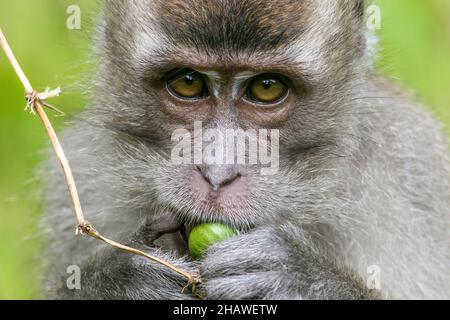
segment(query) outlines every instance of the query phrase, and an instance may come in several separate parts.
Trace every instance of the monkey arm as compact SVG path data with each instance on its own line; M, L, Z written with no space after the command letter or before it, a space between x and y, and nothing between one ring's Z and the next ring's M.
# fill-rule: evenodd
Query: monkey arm
M134 255L112 248L104 248L101 252L91 257L84 265L80 266L81 272L81 290L71 290L67 288L65 278L58 282L60 287L53 289L55 299L77 299L96 300L111 299L115 300L144 299L192 299L196 298L187 289L185 293L182 292L187 283L184 277L160 264L139 256ZM193 265L180 259L176 259L167 254L163 254L160 250L153 247L149 247L132 240L129 245L147 252L186 270L193 270Z
M367 289L363 281L344 268L340 268L336 263L327 260L308 235L293 225L286 225L278 228L264 228L258 229L248 234L244 234L214 246L209 250L200 268L200 272L204 282L203 289L209 299L372 299L377 298L377 293Z
M81 289L69 289L64 278L56 281L57 285L52 289L54 297L58 299L127 299L195 299L188 289L184 294L183 289L187 284L187 280L179 274L168 268L156 262L110 247L105 247L87 259L80 267ZM173 232L179 227L177 221L168 213L152 216L142 227L129 238L127 245L141 250L166 261L186 271L194 271L194 263L175 258L168 254L164 253L153 245L153 241L166 232Z

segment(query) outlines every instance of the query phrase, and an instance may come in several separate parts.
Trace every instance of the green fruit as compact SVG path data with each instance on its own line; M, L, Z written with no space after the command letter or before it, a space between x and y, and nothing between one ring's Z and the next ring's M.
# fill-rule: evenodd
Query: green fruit
M201 258L202 254L212 245L236 235L236 231L230 227L226 225L219 223L204 223L194 227L191 232L189 236L188 243L189 251L192 257L196 258Z

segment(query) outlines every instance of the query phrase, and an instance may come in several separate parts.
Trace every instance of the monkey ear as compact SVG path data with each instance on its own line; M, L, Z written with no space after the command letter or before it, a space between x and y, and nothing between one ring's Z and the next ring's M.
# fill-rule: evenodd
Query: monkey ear
M376 58L378 40L377 36L372 32L368 31L364 26L361 30L364 30L358 36L357 47L359 52L361 56L365 56L368 58L367 61L372 61ZM351 0L355 2L353 2L353 11L356 17L357 17L361 24L364 22L366 11L366 0Z
M353 9L357 16L362 18L364 17L365 5L365 0L355 0L354 6Z

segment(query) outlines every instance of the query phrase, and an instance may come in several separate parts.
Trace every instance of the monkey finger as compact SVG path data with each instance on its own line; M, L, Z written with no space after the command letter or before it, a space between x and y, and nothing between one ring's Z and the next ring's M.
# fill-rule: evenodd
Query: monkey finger
M168 211L164 211L160 213L147 219L141 229L139 233L142 238L142 241L147 245L153 245L155 240L156 240L165 234L178 232L182 229L183 225L177 218L174 214Z

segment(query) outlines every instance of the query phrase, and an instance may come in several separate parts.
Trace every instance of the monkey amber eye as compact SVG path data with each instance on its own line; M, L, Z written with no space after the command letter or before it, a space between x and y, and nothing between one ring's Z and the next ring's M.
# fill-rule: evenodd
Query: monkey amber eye
M208 90L204 76L200 73L189 69L185 69L168 78L167 83L167 87L170 92L176 96L181 98L188 99L192 99L204 97L208 95Z
M269 75L265 74L256 77L252 79L247 90L247 98L255 102L266 104L274 103L279 101L286 96L288 91L288 87L280 77L275 75Z

